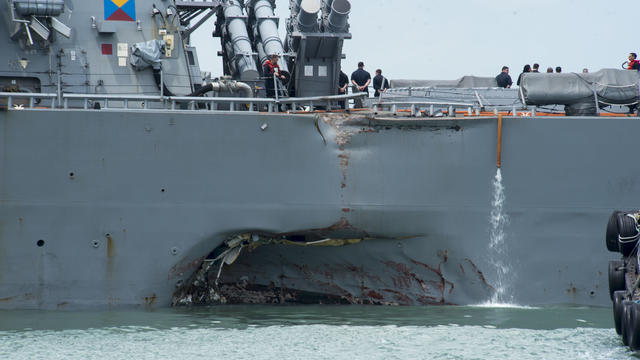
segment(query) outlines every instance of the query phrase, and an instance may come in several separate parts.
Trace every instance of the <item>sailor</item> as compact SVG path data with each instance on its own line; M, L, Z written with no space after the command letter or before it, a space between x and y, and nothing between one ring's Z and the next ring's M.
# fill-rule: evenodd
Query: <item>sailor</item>
M347 75L341 70L340 69L339 82L339 87L338 92L339 90L339 95L346 95L349 82L349 79ZM346 109L346 101L344 100L339 102L341 106L342 109Z
M630 70L636 70L640 71L640 61L637 60L637 54L632 52L633 53L630 53L628 58L627 69Z
M531 65L528 64L524 66L523 71L519 76L517 81L517 85L520 86L522 78L524 73L527 73L532 71L531 69Z
M546 73L553 73L553 71L554 71L552 67L548 67L546 71Z
M629 54L627 68L629 70L633 70L640 71L640 61L637 60L637 54L633 52ZM635 112L637 108L637 104L631 104L633 105L629 105L629 113L631 114Z
M496 80L498 87L506 88L510 88L512 84L512 80L509 74L509 67L505 66L502 67L502 72L496 76Z
M369 95L368 91L368 87L371 82L371 78L370 73L364 70L364 63L359 61L358 65L358 69L352 73L351 78L352 87L352 91L355 95L355 93L363 92ZM355 103L354 106L356 108L363 108L363 101L360 97L354 100Z
M264 63L263 68L263 72L265 80L266 97L275 97L275 93L276 85L274 77L274 73L276 78L283 80L285 80L285 76L280 74L280 68L278 64L279 55L270 55L269 59Z
M534 63L533 66L532 72L537 73L539 73L539 69L540 65L538 63Z
M561 73L562 72L562 68L559 66L558 65L555 69L556 74L557 73Z
M380 97L380 94L388 89L389 89L389 83L387 79L383 76L382 77L382 72L381 68L376 70L376 75L373 79L373 85L374 91L375 89L374 95L376 98Z

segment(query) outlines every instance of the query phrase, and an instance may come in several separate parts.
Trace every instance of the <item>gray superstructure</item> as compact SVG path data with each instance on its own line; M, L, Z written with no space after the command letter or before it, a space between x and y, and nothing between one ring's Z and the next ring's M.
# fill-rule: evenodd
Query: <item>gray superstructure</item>
M175 296L183 302L250 302L316 302L396 304L465 304L486 302L503 286L515 302L527 304L560 303L603 305L609 303L605 258L614 257L603 248L604 224L613 209L637 208L639 168L633 164L640 118L597 116L584 117L504 116L499 129L497 116L426 118L418 112L397 112L406 105L354 113L303 113L307 109L336 107L343 97L304 93L307 98L262 99L259 46L267 50L267 33L256 23L272 19L255 8L268 2L250 1L255 7L247 13L244 2L114 1L115 11L102 1L66 2L62 12L55 1L31 1L51 8L22 11L23 1L0 2L0 10L7 16L0 26L9 36L0 37L2 64L0 78L0 308L73 308L91 306L169 306ZM349 12L345 1L321 2L315 27L302 30L290 21L283 55L297 89L327 88L325 95L335 95L342 40L350 37L340 15ZM186 40L199 16L218 16L216 33L223 41L224 72L233 78L199 84L194 49ZM489 247L499 131L502 183L504 187L505 245L499 252ZM295 47L324 37L334 43L325 71L309 56L307 80ZM210 285L217 281L217 292L198 299L198 271ZM508 278L497 284L496 255L510 269ZM230 23L245 24L249 41L225 32L243 32ZM294 11L315 8L306 1L291 0ZM160 50L135 59L133 49L153 49L154 43ZM457 104L458 110L475 113L475 105ZM241 6L245 15L228 13L229 6ZM150 66L137 70L132 64L142 59ZM233 48L234 38L253 50ZM289 107L289 113L273 112L281 104Z

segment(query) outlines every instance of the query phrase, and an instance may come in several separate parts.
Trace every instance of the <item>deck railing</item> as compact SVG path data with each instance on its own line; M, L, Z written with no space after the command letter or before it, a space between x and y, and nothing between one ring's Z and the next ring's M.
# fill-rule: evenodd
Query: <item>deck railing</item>
M0 106L10 110L41 109L112 109L135 110L163 110L176 111L193 110L216 111L245 111L254 112L258 111L277 112L282 105L288 106L288 111L295 113L300 111L304 107L309 107L303 111L313 111L319 108L328 109L341 108L341 103L366 96L364 93L354 94L296 98L281 98L277 99L265 98L217 97L175 97L128 94L123 95L115 94L62 94L59 98L57 94L34 93L0 92Z
M54 93L29 93L7 92L0 92L0 106L6 105L7 109L23 109L27 108L32 109L36 107L43 107L46 105L48 108L55 109L57 101L58 95ZM44 103L46 100L49 104L47 105Z
M0 110L24 110L45 109L62 110L95 109L141 111L149 110L178 111L193 110L214 112L221 111L267 112L272 113L284 111L292 113L311 112L320 109L325 110L342 109L343 105L354 99L365 97L366 93L298 98L282 98L276 99L266 98L214 97L170 97L128 94L123 95L109 94L63 94L59 96L54 93L32 93L0 92ZM439 117L472 116L491 116L500 114L515 116L544 116L565 114L562 109L528 106L495 106L481 109L477 104L469 102L433 101L382 98L378 99L370 99L370 107L374 112L385 111L396 115L401 112L413 116ZM600 116L637 116L637 114L610 112L601 112Z

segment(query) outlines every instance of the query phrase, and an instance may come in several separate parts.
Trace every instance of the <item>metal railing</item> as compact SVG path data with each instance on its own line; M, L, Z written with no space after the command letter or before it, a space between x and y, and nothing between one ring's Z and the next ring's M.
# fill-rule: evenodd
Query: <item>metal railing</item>
M488 88L461 88L439 87L409 87L407 88L393 88L383 92L378 101L382 103L405 102L418 102L427 101L438 107L446 109L449 105L456 107L458 103L469 104L464 106L483 111L487 109L498 109L498 111L511 110L522 106L522 102L518 99L518 89Z
M6 99L6 103L7 109L23 109L26 104L30 110L41 104L45 99L50 101L48 108L55 109L58 95L54 93L29 93L7 92L0 92L0 106L4 105L2 100ZM27 105L26 103L17 100L24 100L28 101Z
M72 109L68 102L75 100L82 102L82 108L86 110L90 108L90 103L102 102L99 109L113 109L136 110L158 109L163 110L204 110L198 107L198 103L206 105L206 110L214 111L219 110L220 106L224 104L229 106L229 111L237 111L236 104L245 104L247 111L254 111L256 105L267 105L269 113L273 111L273 104L276 102L272 99L250 98L202 97L171 97L140 95L118 95L112 94L108 95L92 94L63 94L63 109ZM136 106L131 106L133 102ZM154 107L153 104L158 105Z
M536 107L523 105L518 98L518 90L487 88L445 88L423 87L410 87L408 88L394 88L382 93L380 97L370 105L373 111L391 111L395 116L399 112L406 112L413 116L422 115L432 117L443 116L445 112L448 116L455 116L461 114L468 116L478 116L492 113L496 116L500 113L508 113L514 116L536 116ZM546 109L541 109L544 113Z
M354 99L364 97L366 94L356 94L295 98L281 98L277 99L265 98L215 97L175 97L128 94L124 95L110 94L62 94L60 99L57 94L41 93L16 93L0 92L0 107L4 105L2 101L6 99L6 106L7 110L46 109L85 109L156 110L181 111L188 110L211 111L243 111L256 112L265 110L270 113L278 111L281 105L288 106L287 110L293 113L301 111L300 107L309 107L305 111L315 111L318 107L330 110L334 108L341 108L341 103ZM100 103L100 107L94 107L96 103ZM45 108L46 100L50 101Z
M394 115L398 113L399 108L404 110L408 110L411 116L415 116L423 108L428 108L428 115L432 116L435 115L435 107L447 107L448 114L452 114L457 110L461 108L467 111L469 115L473 115L473 110L474 104L466 103L439 102L419 101L378 101L372 103L372 110L382 109L381 110L389 109Z

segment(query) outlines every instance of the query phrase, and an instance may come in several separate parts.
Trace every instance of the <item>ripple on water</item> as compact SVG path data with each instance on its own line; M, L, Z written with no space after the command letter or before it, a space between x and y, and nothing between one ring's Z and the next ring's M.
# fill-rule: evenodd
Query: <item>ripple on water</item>
M97 329L52 331L46 330L11 332L0 332L0 359L170 359L174 358L185 359L213 358L220 359L266 359L289 358L336 359L407 359L411 358L464 359L627 359L631 353L622 346L614 330L598 328L582 328L543 330L517 329L501 329L490 326L437 325L428 327L412 326L373 326L319 325L248 327L242 329L209 327L203 328L177 327L166 329L133 326Z

